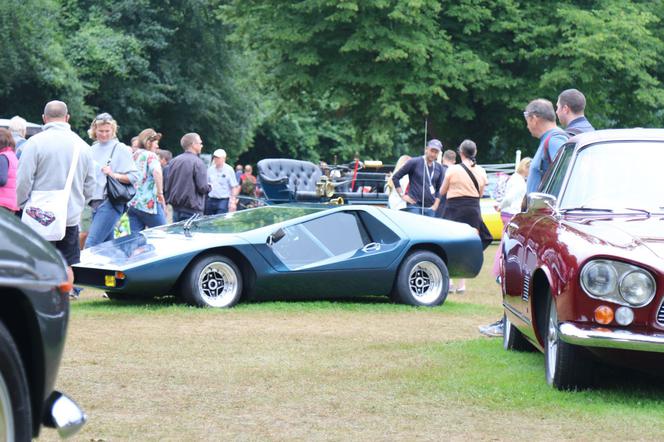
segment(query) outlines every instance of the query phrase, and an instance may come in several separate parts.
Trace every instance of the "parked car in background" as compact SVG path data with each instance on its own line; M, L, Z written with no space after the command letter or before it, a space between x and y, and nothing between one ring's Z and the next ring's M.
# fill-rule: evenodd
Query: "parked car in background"
M41 425L57 428L61 436L66 437L78 431L85 422L86 416L72 400L54 389L55 382L63 351L69 314L69 295L72 285L67 276L65 263L55 248L19 221L17 217L0 210L0 312L0 441L24 441L39 436Z
M540 192L527 195L527 210L513 217L506 229L501 267L503 299L505 318L504 347L509 350L524 350L534 347L544 352L546 381L557 389L571 389L591 386L595 380L598 364L615 363L661 374L664 366L664 190L664 175L661 170L664 159L664 129L627 129L600 131L578 135L565 144L542 182Z
M374 206L351 205L335 206L282 204L255 208L214 216L192 218L187 221L146 230L130 237L121 238L84 250L79 264L74 266L76 283L105 290L110 298L122 299L175 294L183 301L198 306L231 307L241 300L286 298L293 299L312 299L369 296L391 296L395 301L418 306L440 306L447 297L450 277L473 277L479 273L483 258L479 236L467 225L440 219L434 219Z
M28 138L37 133L41 132L42 130L42 125L29 122L27 122L26 134L26 138ZM10 119L0 118L0 127L4 128L8 128Z

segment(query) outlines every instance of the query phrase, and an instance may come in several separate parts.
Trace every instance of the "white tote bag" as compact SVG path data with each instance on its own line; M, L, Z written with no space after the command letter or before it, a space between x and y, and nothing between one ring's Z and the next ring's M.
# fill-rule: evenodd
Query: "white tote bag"
M58 241L64 238L67 225L67 210L74 172L76 168L80 151L80 146L76 145L73 156L72 162L64 189L59 190L39 191L32 191L23 209L22 218L22 222L29 226L36 232L45 239L49 241Z

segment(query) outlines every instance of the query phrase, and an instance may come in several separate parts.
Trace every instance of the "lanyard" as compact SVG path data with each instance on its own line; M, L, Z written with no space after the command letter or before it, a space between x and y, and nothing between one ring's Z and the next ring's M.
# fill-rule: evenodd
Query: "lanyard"
M432 187L433 186L432 181L432 177L435 173L435 162L432 162L432 171L429 171L429 167L427 165L426 157L423 156L423 164L425 171L425 176L427 177L430 187Z

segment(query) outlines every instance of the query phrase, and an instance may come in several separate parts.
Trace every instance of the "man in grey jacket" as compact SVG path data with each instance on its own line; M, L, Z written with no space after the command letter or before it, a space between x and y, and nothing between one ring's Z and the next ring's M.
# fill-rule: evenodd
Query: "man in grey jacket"
M31 137L25 142L17 173L17 198L20 208L25 205L32 191L57 190L64 188L72 162L75 146L80 145L80 152L72 183L67 210L67 226L64 239L52 243L62 253L69 266L80 261L79 235L79 225L81 214L87 199L91 198L95 184L95 179L91 154L89 145L70 129L67 105L61 101L51 101L46 104L42 118L44 122L43 131Z

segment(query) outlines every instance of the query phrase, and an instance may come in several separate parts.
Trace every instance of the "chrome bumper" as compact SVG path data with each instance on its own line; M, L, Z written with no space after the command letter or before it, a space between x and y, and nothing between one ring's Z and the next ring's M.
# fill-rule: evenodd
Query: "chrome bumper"
M65 438L70 437L81 429L87 420L87 416L73 400L60 392L54 391L49 398L47 402L47 406L43 424L48 427L56 428L60 437Z
M610 329L605 327L591 326L582 327L571 323L564 322L559 324L559 330L561 339L567 343L581 346L654 352L664 352L664 333L657 333L641 334L619 329Z

